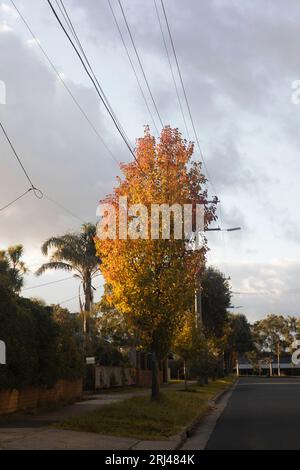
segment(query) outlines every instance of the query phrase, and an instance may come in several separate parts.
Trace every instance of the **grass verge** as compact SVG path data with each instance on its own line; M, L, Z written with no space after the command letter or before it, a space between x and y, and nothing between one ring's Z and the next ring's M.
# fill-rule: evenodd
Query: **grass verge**
M209 401L218 393L230 386L234 381L236 377L231 376L211 382L206 387L193 387L193 393L187 393L183 390L163 390L159 401L151 401L149 397L140 396L127 399L121 402L105 406L96 411L70 419L55 426L61 429L67 429L77 431L91 432L108 435L136 438L142 440L164 440L178 433L195 418L199 417L207 411L209 407Z

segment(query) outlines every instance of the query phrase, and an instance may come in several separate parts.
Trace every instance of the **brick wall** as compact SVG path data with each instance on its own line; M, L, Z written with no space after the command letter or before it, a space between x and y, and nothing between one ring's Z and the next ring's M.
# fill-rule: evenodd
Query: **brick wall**
M29 388L22 390L0 390L0 415L3 414L13 413L19 411L36 409L46 405L49 403L53 403L61 401L72 401L78 399L82 396L82 379L72 381L68 381L62 380L57 382L57 383L52 389L40 388Z

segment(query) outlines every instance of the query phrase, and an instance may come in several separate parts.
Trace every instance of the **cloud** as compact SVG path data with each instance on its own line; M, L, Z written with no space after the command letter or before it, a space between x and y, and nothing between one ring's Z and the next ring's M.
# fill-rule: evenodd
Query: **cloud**
M257 262L251 263L232 263L230 271L232 289L234 293L232 303L244 306L243 310L251 321L261 318L271 313L300 316L299 299L300 291L298 281L300 274L300 262L286 259L287 260L271 260L266 264Z

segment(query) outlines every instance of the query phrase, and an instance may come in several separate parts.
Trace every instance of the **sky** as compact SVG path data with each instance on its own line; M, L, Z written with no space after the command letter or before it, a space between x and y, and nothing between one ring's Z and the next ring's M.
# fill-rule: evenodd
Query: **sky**
M233 292L232 305L252 322L270 313L300 316L300 224L298 213L300 194L299 176L300 108L292 98L292 83L300 79L299 30L300 4L297 0L276 1L262 0L165 0L165 5L186 90L205 161L204 174L208 170L210 195L217 194L220 200L218 225L225 229L240 225L241 231L208 233L208 262L229 276ZM77 295L78 281L70 279L48 286L32 288L38 285L70 277L67 272L49 273L38 278L33 274L44 260L39 247L48 237L79 229L82 222L96 220L97 201L112 191L119 173L118 162L129 162L132 157L116 130L71 47L54 17L46 0L13 0L39 41L35 42L10 0L0 1L0 80L6 84L6 104L0 104L0 118L35 185L43 191L45 197L40 200L30 194L0 213L0 249L19 243L23 244L30 273L26 275L23 296L43 298L48 303L62 303L73 311L78 309ZM131 141L143 135L144 125L149 124L156 134L117 29L107 0L65 0L65 5L102 87ZM189 136L185 129L164 47L153 0L123 0L122 4L154 97L164 124L179 128L185 138L195 139L186 108ZM0 132L0 208L28 189L28 184L5 139ZM117 0L110 0L158 128L159 124L137 63ZM57 70L88 117L90 124L79 110L40 50L39 44L43 47ZM168 47L181 98L184 102L169 41ZM102 279L94 281L97 301L102 294ZM157 0L159 15L167 38L160 1ZM200 155L195 148L194 160L199 160Z

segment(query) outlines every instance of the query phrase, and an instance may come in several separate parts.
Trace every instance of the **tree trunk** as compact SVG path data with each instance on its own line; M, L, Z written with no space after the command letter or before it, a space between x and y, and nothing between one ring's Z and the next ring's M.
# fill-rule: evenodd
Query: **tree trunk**
M197 379L197 385L202 387L203 386L205 385L205 382L203 377L202 376L198 376Z
M89 333L89 326L88 321L89 313L91 312L92 300L93 295L92 292L92 282L90 272L86 272L83 282L84 300L83 322L84 342L84 349L86 354L86 352Z
M160 389L159 385L158 372L158 363L156 353L154 350L152 350L151 359L152 380L152 388L151 399L156 401L159 397Z
M91 308L92 300L92 287L91 282L92 284L90 273L87 273L83 284L85 301L84 309L86 312L90 312Z
M282 376L281 375L280 366L280 348L278 343L277 348L277 359L278 373L278 377Z

